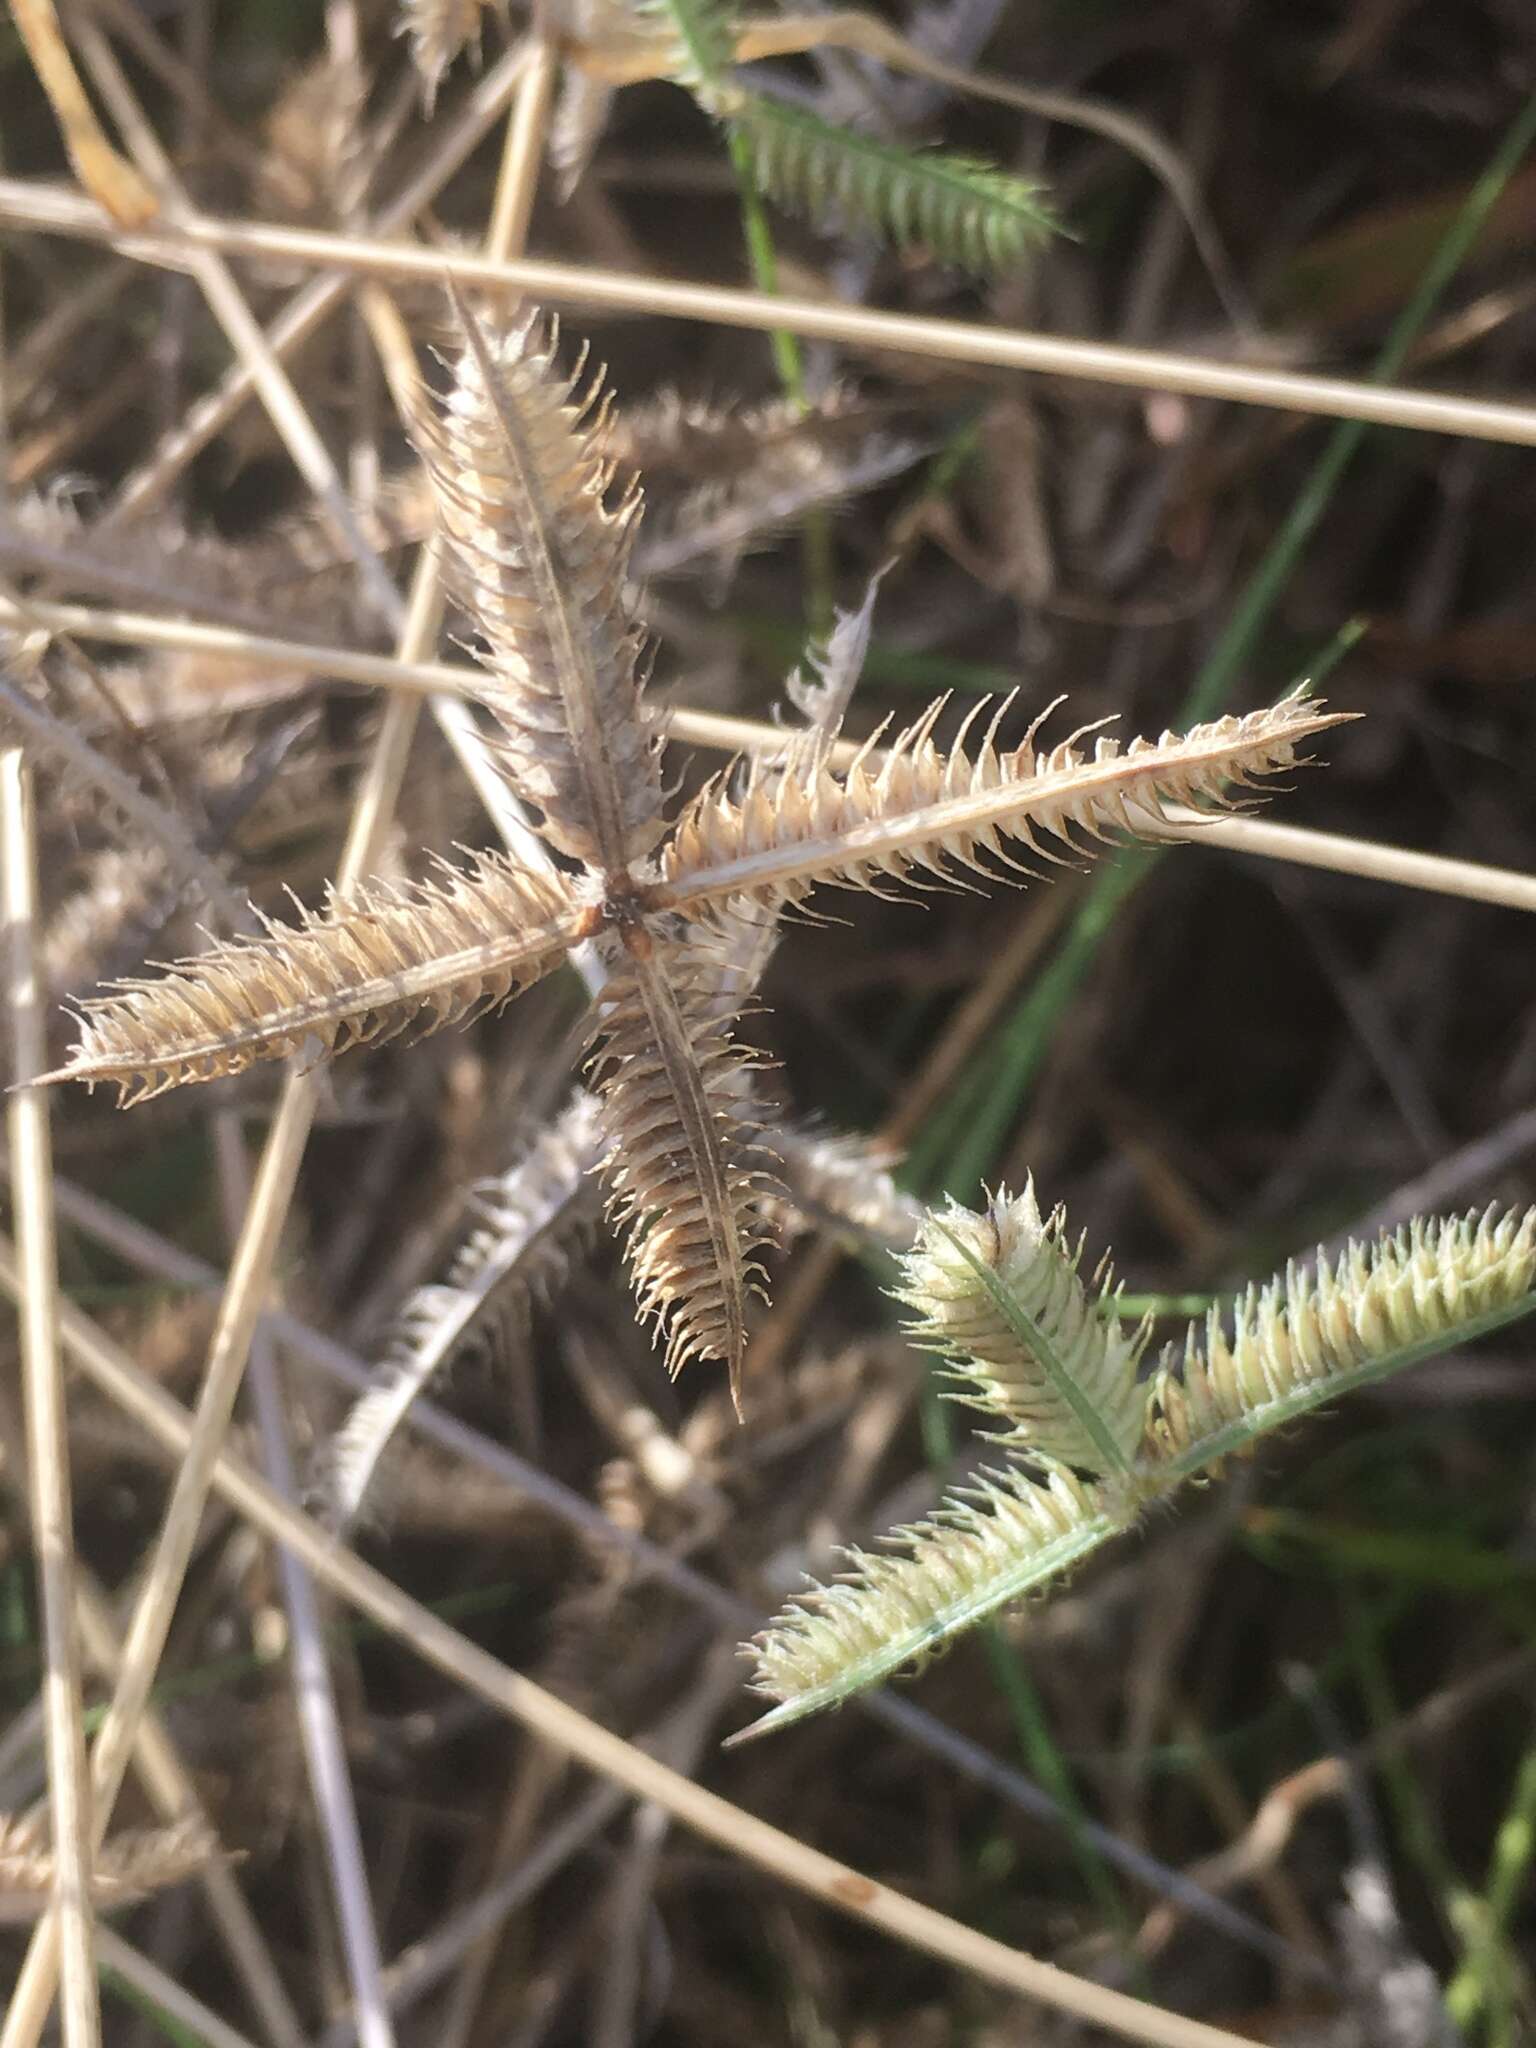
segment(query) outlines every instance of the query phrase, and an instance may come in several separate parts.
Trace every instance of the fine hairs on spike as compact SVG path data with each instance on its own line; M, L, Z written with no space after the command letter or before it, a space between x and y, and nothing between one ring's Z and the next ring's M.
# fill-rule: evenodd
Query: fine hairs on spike
M174 1086L237 1074L259 1060L294 1054L326 1055L412 1030L422 1033L495 1007L540 979L564 958L581 915L564 883L489 854L468 871L405 887L372 884L349 901L288 926L263 918L264 939L230 942L177 964L161 978L122 982L121 992L83 1005L81 1039L62 1077L116 1082L124 1103L146 1099Z
M1109 1539L1133 1527L1147 1506L1277 1428L1359 1387L1536 1310L1536 1208L1421 1221L1368 1247L1353 1243L1333 1262L1323 1253L1240 1299L1230 1326L1217 1312L1191 1325L1183 1344L1169 1344L1152 1379L1133 1388L1145 1424L1133 1458L1103 1479L1083 1479L1043 1448L1046 1437L1069 1441L1077 1419L1042 1407L1033 1388L1027 1443L1011 1429L1002 1447L1021 1451L952 1495L926 1520L890 1533L894 1554L853 1550L835 1581L809 1585L746 1649L755 1662L753 1688L777 1704L744 1734L756 1735L818 1711L925 1659L999 1608L1044 1588ZM932 1217L903 1270L900 1298L918 1314L914 1332L927 1344L936 1326L973 1330L990 1355L962 1354L968 1401L1010 1425L1015 1386L998 1373L995 1288L1002 1261L939 1262L937 1294L923 1298L933 1232L986 1249L997 1226L994 1217ZM1089 1375L1124 1400L1124 1377L1103 1365L1084 1328L1074 1265L1060 1212L1036 1236L1028 1215L1022 1219L1040 1257L1057 1262L1057 1274L1044 1283L1028 1258L1020 1265L1020 1308L1059 1360L1080 1358ZM1099 1416L1107 1437L1121 1407Z
M670 829L664 816L659 725L643 699L642 637L628 567L641 509L637 485L616 478L609 399L556 362L554 330L534 312L493 333L456 300L464 335L450 393L418 428L457 593L485 647L478 694L501 728L500 768L566 866L544 872L497 855L407 886L374 884L249 940L233 941L83 1006L83 1036L59 1078L116 1081L128 1100L242 1071L261 1058L311 1058L473 1017L541 979L585 941L596 941L609 978L593 1029L610 1217L622 1228L641 1317L660 1325L672 1371L695 1358L720 1358L739 1400L750 1300L760 1292L776 1197L736 1017L771 945L775 923L824 884L882 894L904 880L921 891L974 876L1022 879L1130 837L1166 838L1171 804L1216 813L1301 759L1301 744L1339 720L1302 698L1151 741L1074 735L1050 747L998 742L1012 700L977 704L952 748L936 739L942 699L884 747L879 732L842 768L830 748L868 644L874 589L842 620L791 695L809 728L786 731L784 747L714 779ZM831 1193L848 1207L879 1184L855 1169ZM909 1243L916 1223L880 1194L895 1239Z
M1101 1476L1128 1471L1142 1435L1146 1394L1137 1384L1139 1361L1150 1334L1150 1322L1122 1329L1107 1273L1099 1295L1091 1299L1078 1273L1083 1249L1067 1243L1062 1209L1042 1220L1031 1181L1018 1198L1000 1190L981 1216L952 1201L944 1212L929 1215L912 1251L902 1260L895 1296L911 1313L906 1328L915 1341L951 1360L951 1378L965 1390L958 1398L1008 1423L1008 1441Z
M599 1026L603 1040L592 1069L604 1101L609 1217L627 1232L627 1256L639 1315L666 1328L665 1365L674 1376L695 1356L723 1357L730 1366L733 1398L741 1408L740 1363L745 1353L749 1301L766 1292L761 1253L773 1237L764 1199L772 1188L745 1116L745 1078L752 1056L733 1041L721 1021L718 976L690 980L688 958L681 947L659 944L651 953L621 955L604 988Z
M466 339L449 400L419 432L449 548L450 581L488 643L483 698L502 726L505 767L516 792L542 812L544 833L560 851L612 876L651 850L664 830L658 734L640 695L641 638L626 574L642 497L633 477L620 487L612 505L611 402L596 377L580 392L581 371L563 374L556 367L556 328L533 312L501 337L487 336L468 307L460 307Z

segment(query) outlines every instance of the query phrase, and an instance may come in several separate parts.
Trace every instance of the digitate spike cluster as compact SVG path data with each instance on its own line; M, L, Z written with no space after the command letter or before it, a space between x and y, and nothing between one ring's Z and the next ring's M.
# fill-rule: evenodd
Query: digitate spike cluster
M1127 836L1166 837L1171 804L1217 811L1257 780L1296 765L1302 742L1337 721L1303 698L1151 741L999 742L1009 703L979 707L951 750L935 738L942 702L882 746L880 734L840 769L829 747L869 631L868 607L842 624L814 684L798 686L816 732L710 783L670 828L664 810L659 723L643 698L643 641L627 565L641 510L637 483L614 472L609 405L599 385L558 369L552 328L533 314L494 336L468 315L451 393L420 431L457 593L485 640L478 694L500 729L499 768L565 864L535 867L498 855L410 887L367 886L349 901L221 947L83 1006L83 1035L62 1077L115 1081L128 1099L242 1070L263 1057L322 1057L352 1044L436 1028L505 1002L593 939L608 977L593 1025L611 1215L622 1227L640 1311L662 1324L668 1368L713 1356L739 1376L751 1297L761 1291L775 1190L735 1023L777 919L822 884L880 891L908 879L928 889L964 873L1029 874Z
M930 1517L890 1533L891 1554L852 1549L838 1578L800 1593L751 1646L755 1689L776 1703L749 1734L800 1719L924 1660L999 1608L1049 1586L1108 1539L1134 1526L1146 1506L1281 1425L1346 1393L1536 1309L1536 1209L1421 1221L1370 1246L1352 1244L1333 1261L1323 1252L1240 1298L1230 1320L1215 1310L1164 1351L1151 1379L1137 1378L1146 1329L1121 1334L1111 1293L1088 1299L1060 1211L1043 1224L1031 1188L1018 1198L1000 1194L983 1216L957 1208L929 1215L902 1267L897 1296L910 1311L909 1333L953 1358L968 1401L1003 1424L1006 1461L948 1497Z

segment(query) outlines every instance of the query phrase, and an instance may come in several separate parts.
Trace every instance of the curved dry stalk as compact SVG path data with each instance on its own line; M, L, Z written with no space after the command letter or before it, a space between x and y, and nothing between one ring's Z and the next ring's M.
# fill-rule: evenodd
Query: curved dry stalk
M498 1007L561 963L585 914L561 880L522 868L504 855L487 854L469 870L414 885L369 884L291 927L264 918L265 939L232 942L178 963L164 976L120 983L121 992L81 1006L82 1036L67 1066L44 1078L115 1082L125 1103L145 1100L171 1087L233 1075L260 1060L295 1055L316 1058L413 1030L420 1035Z
M597 379L577 394L577 379L555 369L555 329L533 313L510 331L491 339L460 301L465 340L451 397L417 432L435 491L457 594L490 644L483 698L502 726L502 757L518 794L540 807L545 835L562 851L613 876L650 851L664 830L658 730L641 705L639 668L642 637L627 584L628 559L641 502L638 483L630 478L610 507L605 501L614 481L608 401Z
M683 815L661 860L662 881L646 894L649 907L727 916L747 905L775 912L798 905L818 882L872 889L887 881L951 881L964 870L1028 872L1002 851L1003 839L1019 841L1036 860L1064 864L1041 840L1057 840L1069 859L1113 837L1169 838L1168 804L1229 810L1232 790L1297 765L1299 742L1343 720L1301 697L1277 706L1195 727L1189 734L1121 744L1101 734L1089 756L1078 750L1080 734L1037 753L1038 718L1018 748L999 754L993 736L1009 702L996 707L973 756L966 753L966 732L989 708L978 704L954 748L943 753L931 737L943 699L881 751L878 733L842 773L814 763L807 772L783 774L757 760L747 765L742 786L733 792L728 772L706 788Z

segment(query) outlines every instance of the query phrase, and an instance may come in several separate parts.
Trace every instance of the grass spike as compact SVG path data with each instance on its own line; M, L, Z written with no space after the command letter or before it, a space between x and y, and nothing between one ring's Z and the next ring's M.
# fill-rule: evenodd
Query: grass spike
M748 94L728 116L728 129L745 144L758 190L786 210L816 222L860 227L904 252L918 249L976 275L991 276L1016 268L1057 228L1033 181L1006 174L974 159L938 150L912 150L827 123L803 107Z
M665 1329L665 1362L673 1377L696 1356L724 1358L739 1411L749 1300L764 1289L760 1254L773 1237L763 1198L773 1190L762 1153L752 1140L744 1079L752 1057L729 1037L716 974L693 975L680 945L655 944L643 933L616 961L604 991L599 1026L602 1042L592 1067L611 1147L606 1164L609 1216L627 1235L627 1257L640 1316Z
M1318 1405L1526 1312L1536 1283L1536 1210L1490 1210L1448 1218L1418 1218L1370 1246L1352 1242L1332 1260L1323 1252L1244 1292L1228 1315L1216 1308L1190 1326L1182 1343L1166 1346L1148 1388L1146 1439L1138 1469L1147 1483L1177 1483Z
M81 1036L66 1066L45 1080L114 1081L125 1104L147 1099L175 1086L235 1075L261 1060L308 1052L323 1056L413 1030L419 1035L498 1006L543 977L566 956L585 912L563 878L535 873L502 856L485 855L472 868L413 885L365 884L350 901L286 925L264 918L264 938L229 942L175 964L161 977L132 979L80 1008Z
M1001 1189L980 1216L952 1201L943 1213L929 1213L913 1250L902 1260L895 1295L911 1313L906 1328L913 1340L951 1360L951 1376L965 1391L956 1397L1007 1425L1011 1442L1099 1476L1127 1475L1144 1429L1145 1394L1137 1383L1138 1364L1150 1334L1150 1321L1125 1328L1113 1314L1109 1275L1092 1299L1078 1274L1083 1246L1071 1247L1061 1208L1042 1220L1031 1181L1017 1197Z
M642 638L628 584L628 561L642 496L633 476L614 491L610 404L598 375L580 389L581 367L569 375L556 368L557 326L533 312L497 337L485 334L469 307L457 306L465 338L451 395L419 432L448 546L450 581L488 643L484 700L503 728L503 760L515 789L542 812L544 833L559 850L611 876L651 850L664 829L658 727L641 702Z
M514 1166L476 1190L478 1221L458 1248L445 1281L415 1289L401 1313L396 1335L375 1382L355 1403L327 1448L319 1486L332 1525L344 1530L366 1509L381 1460L415 1399L492 1319L557 1283L589 1217L591 1177L602 1151L597 1102L580 1089L550 1127L538 1134Z
M1417 1221L1369 1248L1353 1243L1332 1262L1323 1252L1242 1296L1229 1328L1218 1312L1191 1324L1183 1343L1168 1346L1152 1379L1138 1390L1146 1404L1147 1426L1131 1468L1101 1481L1080 1477L1050 1457L1030 1453L954 1492L928 1519L890 1534L896 1556L854 1550L842 1575L799 1594L745 1650L755 1661L752 1686L778 1704L745 1733L755 1735L835 1704L926 1658L995 1610L1059 1577L1102 1543L1134 1526L1144 1507L1275 1429L1342 1395L1536 1310L1536 1208ZM953 1210L928 1224L984 1244L989 1219L973 1216L957 1228ZM973 1353L965 1376L981 1379ZM1051 1219L1064 1244L1065 1222Z
M880 751L878 734L845 771L814 761L797 773L754 761L734 784L728 773L706 786L680 820L662 859L662 881L650 899L657 907L718 914L749 904L774 913L799 905L818 882L865 889L905 880L919 887L1014 867L1001 842L1018 840L1034 860L1060 865L1064 856L1043 842L1055 841L1070 860L1109 840L1168 838L1165 804L1217 811L1234 808L1233 791L1297 765L1299 743L1341 720L1307 700L1294 698L1274 707L1124 746L1101 733L1086 752L1081 732L1046 750L1036 750L1037 722L1017 748L999 753L992 735L1010 703L978 700L965 729L982 726L983 739L968 753L965 734L947 751L932 738L942 699Z

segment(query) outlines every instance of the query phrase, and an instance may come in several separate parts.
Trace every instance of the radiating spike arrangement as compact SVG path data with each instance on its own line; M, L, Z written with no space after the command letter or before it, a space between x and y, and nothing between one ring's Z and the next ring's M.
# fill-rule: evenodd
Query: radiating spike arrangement
M921 1661L987 1615L1058 1578L1107 1540L1135 1526L1145 1507L1276 1428L1353 1390L1536 1310L1536 1208L1421 1220L1370 1247L1353 1244L1332 1262L1323 1251L1240 1299L1230 1325L1217 1311L1191 1325L1182 1344L1169 1344L1151 1381L1132 1381L1144 1335L1122 1336L1109 1327L1113 1296L1087 1301L1059 1212L1043 1224L1031 1196L999 1197L986 1217L955 1209L929 1218L903 1269L900 1297L920 1308L919 1337L957 1352L970 1401L1034 1445L948 1498L930 1518L890 1533L895 1556L853 1550L845 1572L796 1596L751 1645L755 1688L777 1704L746 1733L754 1735L822 1709ZM1047 1442L1071 1445L1082 1420L1077 1405L1058 1401L1055 1375L1030 1377L1039 1353L1006 1350L1023 1329L1047 1340L1095 1419L1078 1448L1091 1468L1101 1438L1122 1455L1104 1478L1084 1478L1048 1453ZM1017 1322L1001 1312L996 1289L977 1289L978 1267L994 1275L1017 1303ZM1141 1414L1146 1422L1137 1442L1130 1425Z
M644 700L642 640L629 566L642 504L637 483L616 475L614 422L601 379L559 367L554 326L534 312L495 332L455 299L463 335L448 394L416 422L454 588L485 646L477 694L500 727L499 767L561 860L543 870L496 855L417 884L369 884L350 898L214 949L82 1006L83 1036L59 1078L115 1081L127 1101L242 1071L261 1058L313 1058L474 1017L542 978L584 941L598 941L610 973L594 1029L609 1217L623 1232L640 1316L662 1329L669 1370L706 1356L726 1362L738 1400L750 1311L779 1212L752 1063L733 1035L770 952L779 919L823 883L880 894L903 882L922 889L1070 863L1103 842L1170 835L1169 805L1219 812L1250 786L1298 762L1301 743L1338 721L1302 699L1126 747L1100 733L1039 746L1038 722L1009 748L1000 743L1013 700L978 704L949 749L937 739L942 699L885 747L879 733L844 767L832 747L868 647L877 579L789 691L804 727L786 726L784 747L710 783L670 829L664 815L659 722ZM377 1398L369 1427L387 1432L477 1299L481 1269L449 1280ZM851 1215L862 1186L893 1242L909 1245L918 1225L862 1157L840 1176L821 1172L832 1205ZM1100 1441L1063 1436L1057 1454L1078 1471L1109 1472L1124 1455L1125 1414L1099 1378L1091 1391L1112 1416ZM710 6L660 7L712 63ZM808 1148L789 1131L785 1157L814 1182Z

